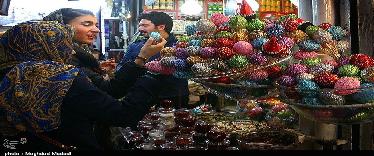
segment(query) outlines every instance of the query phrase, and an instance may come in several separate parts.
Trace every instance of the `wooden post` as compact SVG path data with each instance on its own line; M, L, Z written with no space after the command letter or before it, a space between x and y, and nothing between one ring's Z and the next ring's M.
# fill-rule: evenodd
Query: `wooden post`
M337 138L341 139L346 140L351 140L352 138L352 126L348 125L342 125L340 126L341 128L341 136ZM351 150L352 148L352 144L351 142L346 144L345 144L339 147L341 147L341 150Z
M312 0L313 21L313 24L318 25L322 23L329 23L333 25L335 25L336 12L335 11L335 5L334 0Z
M374 27L372 23L373 23L374 19L374 0L353 0L357 5L357 11L356 9L357 15L357 23L350 24L356 26L358 31L356 37L358 38L357 53L362 53L374 56ZM363 150L373 149L373 123L365 123L360 125L360 149ZM352 18L356 18L356 17L351 17L352 20Z
M371 122L372 123L367 123L361 124L360 129L360 150L372 150L374 148L373 145L373 123Z
M312 121L301 116L299 116L299 130L305 134L306 135L310 136L314 136L314 130L315 122ZM300 148L303 149L309 150L314 149L321 149L321 146L316 143L317 142L312 141L308 141L303 143Z
M218 101L216 107L216 111L222 111L223 108L225 104L225 98L222 96L218 96Z
M340 10L336 11L339 13L340 17L337 17L337 25L339 25L345 29L347 30L351 30L351 18L350 20L351 14L351 10L350 1L348 0L341 0L335 5L338 5L338 9ZM349 42L351 42L351 37L347 37L349 38L345 39ZM352 52L351 48L350 46L348 50L347 48L347 52Z
M299 11L298 13L299 17L305 20L306 21L314 22L313 21L313 17L312 4L312 0L300 0L299 3L299 7L298 11Z
M374 28L373 24L374 18L374 0L357 0L358 23L357 22L356 27L358 27L358 40L359 46L358 53L364 53L373 56L374 48L374 36L373 38L374 32ZM357 17L350 17L353 18L357 18Z
M314 127L315 137L324 143L326 141L332 141L337 139L337 125L333 124L328 124L316 122ZM327 150L333 150L334 148L335 147L331 144L323 144L322 147L323 145L322 149Z
M350 4L349 0L339 0L340 4L337 5L341 5L339 7L340 10L338 10L340 15L340 22L338 23L336 23L343 27L348 29L349 31L350 25L350 10L351 12ZM339 18L338 16L337 18Z

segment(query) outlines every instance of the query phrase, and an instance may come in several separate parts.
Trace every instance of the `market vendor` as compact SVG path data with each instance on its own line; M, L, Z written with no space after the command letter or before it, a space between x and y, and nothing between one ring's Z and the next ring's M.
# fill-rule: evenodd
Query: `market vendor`
M138 30L145 38L137 40L133 43L129 45L127 50L122 60L117 66L117 70L121 68L123 64L127 62L136 60L145 62L154 60L160 58L160 53L150 58L139 55L139 51L145 42L152 32L158 32L163 39L164 37L167 41L165 47L172 47L177 41L175 37L171 32L173 25L173 21L171 17L167 14L163 12L150 12L148 13L144 13L139 17L139 21ZM165 77L164 82L169 85L163 85L159 99L155 99L155 104L164 99L172 100L176 108L184 107L188 107L189 96L188 83L186 79L181 79L170 76L171 77Z

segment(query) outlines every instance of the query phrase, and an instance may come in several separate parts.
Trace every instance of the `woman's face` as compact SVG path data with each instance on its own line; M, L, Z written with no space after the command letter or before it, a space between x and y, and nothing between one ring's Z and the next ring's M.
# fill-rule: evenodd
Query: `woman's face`
M97 19L95 16L89 15L83 15L85 16L80 16L76 18L69 22L69 23L75 30L74 40L81 43L88 44L93 44L93 43L95 40L97 35L100 31L98 28L98 24Z

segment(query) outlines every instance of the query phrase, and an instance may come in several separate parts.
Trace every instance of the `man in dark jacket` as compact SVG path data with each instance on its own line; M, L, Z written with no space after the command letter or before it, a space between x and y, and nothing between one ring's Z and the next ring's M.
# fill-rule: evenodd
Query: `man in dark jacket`
M142 14L139 18L138 30L142 37L143 35L145 39L139 39L129 45L127 50L124 56L121 61L117 66L117 70L120 69L123 64L130 61L133 61L138 58L142 58L143 57L138 55L141 48L149 36L151 32L159 32L161 36L167 40L165 47L172 47L177 41L175 37L171 32L173 26L173 22L171 17L167 14L162 12L151 12ZM179 79L171 76L169 77L165 77L164 82L169 85L163 86L159 99L154 99L158 102L164 99L172 100L174 103L176 108L187 107L189 98L188 84L186 79ZM150 58L145 58L144 61L150 61L160 58L160 53Z

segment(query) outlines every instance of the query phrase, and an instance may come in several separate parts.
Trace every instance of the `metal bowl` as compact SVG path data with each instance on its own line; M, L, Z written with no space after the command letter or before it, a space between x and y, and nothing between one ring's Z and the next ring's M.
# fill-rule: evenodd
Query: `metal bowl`
M372 122L374 119L374 103L361 104L341 105L309 105L298 103L296 103L286 100L290 107L296 111L300 115L311 120L319 122L337 124L351 124L368 122Z
M369 102L365 103L359 103L363 99L352 98L359 94L371 95L371 93L374 89L374 87L357 88L350 90L323 89L321 90L301 90L297 88L293 87L279 87L280 91L280 95L283 102L287 103L300 115L311 120L319 122L337 124L351 124L367 122L372 122L374 119L374 102L371 102L373 100L368 100ZM334 98L328 99L323 99L322 92L327 92ZM317 100L308 101L302 100L309 97L312 96ZM346 95L337 95L342 92L352 92L352 94ZM339 101L335 99L339 96ZM365 98L372 98L371 97L362 97ZM311 102L308 104L305 102ZM370 92L370 94L366 93Z
M202 80L194 80L198 83L201 83L209 92L218 96L222 96L226 98L234 100L247 99L254 99L254 98L262 96L262 95L267 94L268 90L272 87L269 85L251 85L233 84L215 83Z

